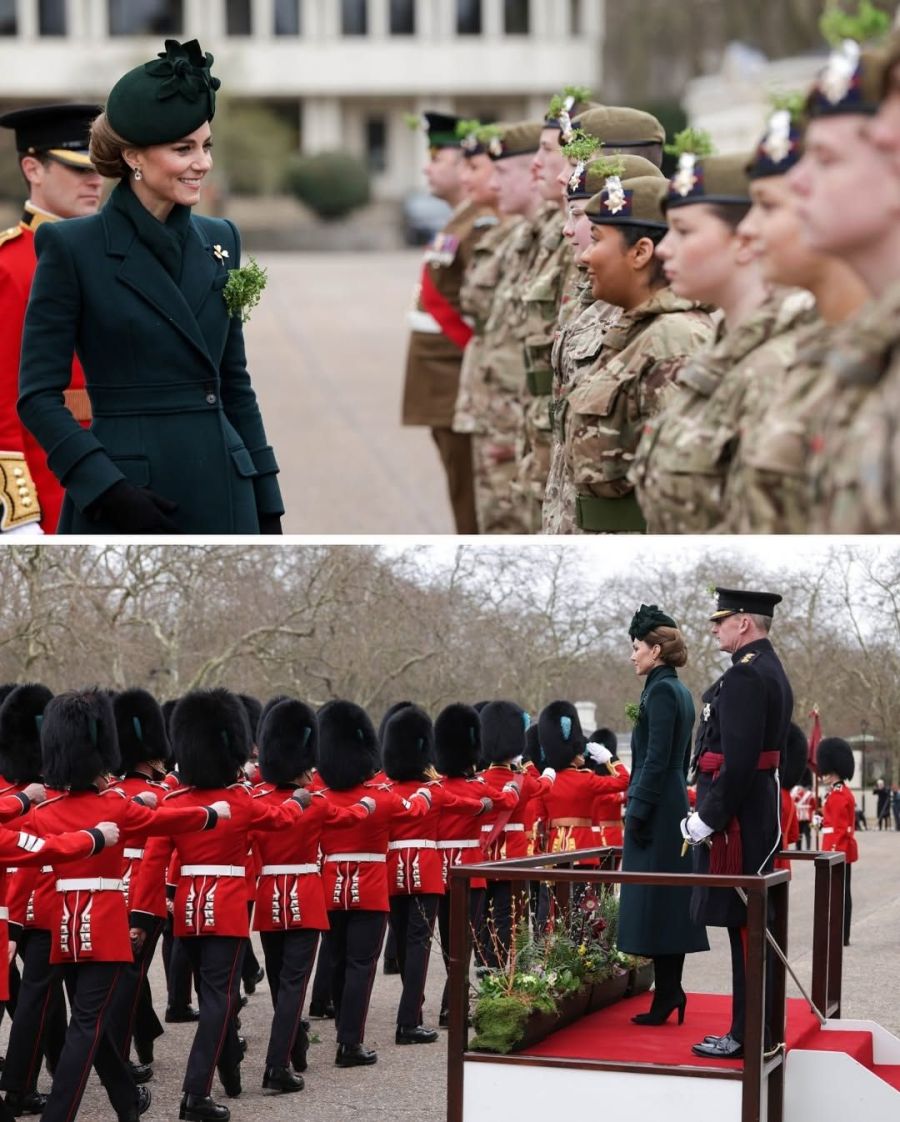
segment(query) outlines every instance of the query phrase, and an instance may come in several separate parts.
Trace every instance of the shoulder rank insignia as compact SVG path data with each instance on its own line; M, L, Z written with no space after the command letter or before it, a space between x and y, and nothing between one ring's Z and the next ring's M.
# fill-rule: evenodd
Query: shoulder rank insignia
M755 659L757 652L749 652L740 659L740 664L746 664L751 662Z
M23 231L21 225L17 225L0 231L0 247L8 242L9 242L22 235Z

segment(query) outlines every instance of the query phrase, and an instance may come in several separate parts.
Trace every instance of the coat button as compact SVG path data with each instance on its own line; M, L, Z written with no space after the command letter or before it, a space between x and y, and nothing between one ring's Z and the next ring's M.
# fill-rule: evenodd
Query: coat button
M208 393L205 399L208 405L212 405L216 404L217 400L216 395L212 393Z

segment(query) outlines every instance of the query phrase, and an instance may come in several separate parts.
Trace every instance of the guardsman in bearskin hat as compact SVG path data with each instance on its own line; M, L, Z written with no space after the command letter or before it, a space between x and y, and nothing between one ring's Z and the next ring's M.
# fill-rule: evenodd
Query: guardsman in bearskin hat
M594 844L613 847L622 847L624 839L622 815L627 796L622 792L600 794L595 801L592 808ZM585 766L601 775L609 774L608 763L619 763L618 752L618 743L616 734L608 727L597 728L587 739L584 761ZM592 754L591 744L606 749L610 754L609 759L601 763Z
M317 791L300 819L285 830L253 834L252 845L260 860L253 928L260 933L274 1010L262 1087L280 1092L302 1091L308 1038L301 1025L301 1014L320 933L329 929L322 879L317 861L322 823L347 824L368 816L375 808L374 800L364 797L350 807L339 808ZM309 787L317 762L318 721L315 712L300 700L284 699L270 709L262 722L259 738L259 760L261 783L254 797L260 804L276 808L299 788Z
M770 593L719 588L710 627L721 651L731 654L732 664L704 695L692 769L697 772L697 806L681 827L685 837L694 843L694 868L697 873L752 875L770 872L780 844L779 809L776 776L781 763L793 705L790 682L768 636L776 606L783 597ZM693 889L692 915L697 923L727 927L731 947L733 993L732 1022L729 1032L692 1046L696 1054L716 1058L739 1058L743 1056L746 984L744 937L746 907L733 889ZM767 1047L779 1044L767 1022ZM766 1001L766 1021L770 1004Z
M822 814L821 839L822 851L842 851L845 857L843 945L849 945L852 912L851 883L852 864L858 860L858 848L855 836L855 800L849 785L855 770L853 754L849 744L841 738L829 737L819 743L816 753L816 767L823 782L830 785L830 789L825 796Z
M62 104L19 109L0 117L0 126L14 130L20 168L30 193L18 224L0 233L0 354L0 506L0 532L20 530L55 533L63 498L63 489L47 465L46 453L19 419L16 408L20 351L25 314L36 265L34 233L42 223L94 214L99 209L103 180L89 159L88 146L90 123L101 111L101 106L88 104ZM91 406L85 390L83 369L73 354L70 386L65 391L66 404L84 428L91 422Z
M133 954L122 876L125 846L142 844L148 836L210 830L230 811L226 804L155 811L146 803L153 798L149 793L132 798L108 781L120 769L120 758L114 713L109 695L98 689L59 694L47 704L41 726L43 773L48 785L61 793L31 811L30 818L37 831L50 834L84 827L102 817L118 823L121 839L95 857L79 860L58 868L53 861L55 898L50 963L62 965L72 1012L63 1050L55 1069L53 1086L42 1116L52 1122L68 1122L77 1112L91 1064L95 1064L119 1120L135 1120L150 1104L148 1089L136 1087L132 1073L109 1034L110 1001L126 963L132 962Z
M258 738L262 720L263 706L259 699L249 694L238 694L246 712L251 734L251 744L249 757L244 769L245 780L251 788L259 782L258 749ZM252 941L248 939L242 965L242 981L246 995L252 995L265 976L264 972L255 954ZM248 917L252 920L254 900L258 875L258 864L257 855L251 851L247 863L247 899Z
M319 770L326 798L338 807L351 806L365 796L375 800L376 809L372 816L348 826L325 825L320 842L324 858L323 873L330 928L325 937L332 963L332 990L336 1011L337 1043L336 1066L345 1067L374 1064L378 1054L362 1046L373 977L384 937L389 901L386 868L389 838L398 817L422 817L431 809L431 795L427 787L420 787L409 801L373 780L380 766L378 740L370 718L361 707L348 701L337 700L328 703L319 711Z
M403 987L397 1017L396 1043L403 1045L435 1042L438 1032L422 1025L422 1011L433 929L439 901L445 891L441 859L437 846L439 822L442 812L451 810L471 816L482 815L494 805L481 789L454 793L438 781L434 765L434 730L429 716L417 706L409 706L392 715L385 728L382 750L384 769L392 790L408 800L424 782L433 802L428 814L416 819L400 818L392 826L388 852L387 870L391 927L394 932Z
M240 1067L242 1052L234 1021L239 1007L240 966L249 934L246 882L246 866L251 830L285 830L297 820L311 797L301 789L276 808L255 800L242 778L251 747L251 732L244 706L237 696L222 688L192 691L181 698L172 715L170 735L183 787L166 795L165 807L194 807L215 799L228 806L230 821L216 833L155 840L148 848L146 865L141 869L134 890L132 919L136 926L144 926L143 900L159 893L158 877L148 878L147 869L158 867L157 856L176 850L181 864L174 904L174 928L191 961L198 984L200 1015L187 1063L179 1118L203 1122L229 1119L230 1111L209 1097L216 1068L227 1095L236 1098L241 1092Z

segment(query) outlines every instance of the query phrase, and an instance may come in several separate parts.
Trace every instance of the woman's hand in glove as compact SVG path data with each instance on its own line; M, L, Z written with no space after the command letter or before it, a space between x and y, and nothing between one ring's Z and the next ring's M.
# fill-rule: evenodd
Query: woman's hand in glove
M102 494L89 508L90 515L96 520L107 519L120 533L134 533L175 534L180 532L174 521L168 516L178 509L178 505L147 488L139 488L125 480L120 480Z

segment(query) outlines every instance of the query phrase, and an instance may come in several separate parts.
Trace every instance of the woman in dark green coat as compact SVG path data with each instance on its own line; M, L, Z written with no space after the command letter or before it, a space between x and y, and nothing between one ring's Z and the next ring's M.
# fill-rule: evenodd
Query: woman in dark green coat
M682 857L681 821L689 812L685 781L691 748L694 708L690 693L678 679L675 668L687 663L686 646L675 621L653 605L642 605L631 621L632 659L637 675L646 679L632 736L632 768L627 800L622 869L631 872L692 873L691 856ZM638 1024L661 1024L677 1009L679 1024L684 1020L686 998L681 983L685 954L710 949L704 928L693 923L689 915L691 889L623 884L621 892L618 946L624 952L653 958L656 986L650 1011L632 1018Z
M242 327L249 277L243 271L234 280L244 282L245 299L226 301L224 288L240 261L240 240L233 223L191 214L212 163L210 127L219 81L210 74L211 57L194 41L184 44L168 39L164 53L117 81L92 129L91 156L100 173L120 180L99 215L43 227L35 241L38 263L25 323L20 372L19 415L47 452L48 463L66 490L58 533L280 533L281 503L274 452L269 447L246 365ZM84 431L63 403L74 349L83 364L94 420Z

